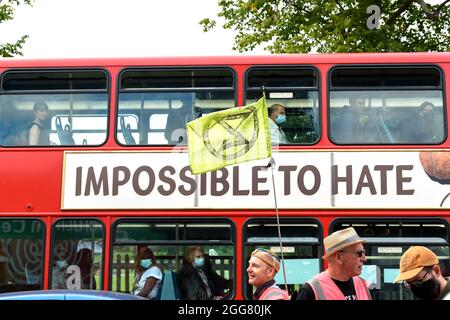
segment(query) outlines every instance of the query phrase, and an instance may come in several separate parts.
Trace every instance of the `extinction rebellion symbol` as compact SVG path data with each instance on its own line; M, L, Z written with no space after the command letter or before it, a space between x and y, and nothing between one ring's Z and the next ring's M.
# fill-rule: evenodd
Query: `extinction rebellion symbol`
M255 144L258 138L259 130L259 123L257 115L257 111L255 107L252 106L247 109L246 107L241 113L227 116L216 122L204 131L203 138L203 143L212 155L222 160L232 160L240 157L246 154ZM222 128L216 126L221 126L228 134L227 136L223 135L223 140L213 136ZM253 117L253 127L246 123L242 129L241 125L251 117ZM249 140L243 135L251 130L251 139ZM220 141L216 146L212 145L212 141Z

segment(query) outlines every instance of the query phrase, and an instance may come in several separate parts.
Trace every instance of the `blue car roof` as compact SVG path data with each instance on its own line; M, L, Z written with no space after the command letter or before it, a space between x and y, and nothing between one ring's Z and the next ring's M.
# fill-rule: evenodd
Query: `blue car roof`
M34 291L23 291L6 293L0 294L0 300L147 300L147 299L133 295L129 294L116 292L95 290L36 290Z

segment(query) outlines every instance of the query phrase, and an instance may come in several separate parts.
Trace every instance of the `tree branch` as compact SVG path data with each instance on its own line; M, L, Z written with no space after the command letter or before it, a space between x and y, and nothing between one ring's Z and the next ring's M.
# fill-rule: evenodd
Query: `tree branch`
M386 24L388 25L392 25L399 16L411 6L414 2L418 3L421 7L425 15L428 19L438 19L441 10L450 0L447 0L440 4L438 8L434 11L430 11L429 8L429 4L428 4L423 0L408 0L403 3L403 5L395 12L394 12L392 16L387 20Z
M435 19L439 18L440 11L445 4L450 1L450 0L447 0L440 4L438 8L433 12L429 10L428 5L424 0L416 0L416 1L422 8L427 18L431 19Z
M335 0L335 1L341 9L342 11L346 11L345 10L342 6L338 0Z
M391 26L395 21L402 13L408 9L415 0L406 0L401 7L394 12L390 18L386 21L386 25L390 25Z

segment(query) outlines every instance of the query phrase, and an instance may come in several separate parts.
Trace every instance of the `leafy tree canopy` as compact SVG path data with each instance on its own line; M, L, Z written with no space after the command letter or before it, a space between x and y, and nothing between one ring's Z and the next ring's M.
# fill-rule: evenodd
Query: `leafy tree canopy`
M13 19L15 6L22 4L31 5L33 0L0 0L0 23ZM22 47L29 35L24 35L18 40L14 43L10 43L0 44L0 57L12 57L15 55L22 55Z
M263 45L269 51L273 53L346 52L385 52L428 51L450 51L450 0L446 0L433 5L421 0L337 0L333 1L313 0L219 0L221 10L217 15L225 20L224 29L234 29L237 33L233 49L240 52L252 50L259 45ZM199 21L206 33L217 25L212 17ZM378 13L367 9L374 5L379 9Z

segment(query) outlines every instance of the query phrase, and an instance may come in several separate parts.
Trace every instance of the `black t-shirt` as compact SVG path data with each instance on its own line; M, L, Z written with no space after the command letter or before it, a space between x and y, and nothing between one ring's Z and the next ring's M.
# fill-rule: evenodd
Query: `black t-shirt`
M357 300L356 295L355 286L354 288L353 278L351 278L347 281L341 281L333 279L332 278L333 281L341 291L343 294L346 300ZM305 283L300 290L297 296L297 300L316 300L314 292L311 286L307 283Z

